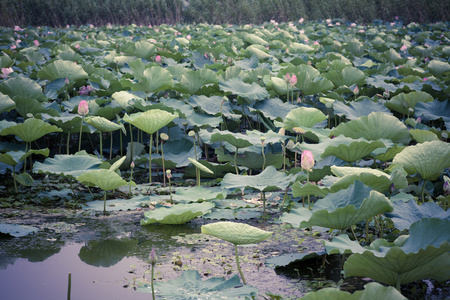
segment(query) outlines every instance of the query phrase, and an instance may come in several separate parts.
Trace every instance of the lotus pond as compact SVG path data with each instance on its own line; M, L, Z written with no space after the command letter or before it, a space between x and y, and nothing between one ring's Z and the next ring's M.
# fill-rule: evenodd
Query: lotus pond
M16 299L37 296L50 299L98 297L120 299L236 299L321 299L325 298L390 299L444 299L449 296L450 264L450 145L447 140L450 126L449 76L450 36L447 23L404 24L400 21L359 24L336 20L250 25L107 26L0 28L0 135L0 216L1 294Z

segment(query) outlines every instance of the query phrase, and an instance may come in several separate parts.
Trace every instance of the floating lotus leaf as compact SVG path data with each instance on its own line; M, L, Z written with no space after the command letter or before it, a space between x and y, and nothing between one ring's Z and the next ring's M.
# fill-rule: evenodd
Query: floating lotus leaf
M373 112L379 112L388 115L393 115L384 105L379 102L375 102L368 98L365 98L360 101L351 101L349 106L340 101L335 101L333 105L334 113L337 115L345 115L346 119L353 120L357 119L363 116L367 116Z
M258 292L258 289L244 284L243 286L237 274L228 279L215 277L202 281L201 276L196 270L189 270L183 272L179 278L167 281L167 282L158 281L154 283L155 294L158 298L167 299L196 299L200 300L213 299L242 299ZM146 285L146 286L137 288L138 292L152 293L151 285Z
M422 143L426 141L435 141L439 140L438 136L433 132L426 130L415 129L411 129L409 132L414 140L419 143Z
M5 81L0 84L0 92L7 95L14 101L16 96L20 96L24 98L37 100L40 102L45 102L48 100L43 93L41 86L35 81L29 78L20 76L21 77L16 77L9 79Z
M89 186L96 186L100 188L105 191L113 190L125 185L129 183L122 179L122 177L115 172L111 170L107 169L98 169L100 170L95 170L88 172L86 172L76 178L80 182Z
M300 197L309 195L313 195L317 197L325 197L330 191L329 189L325 187L321 187L317 185L313 185L311 182L307 182L307 183L303 185L298 181L292 186L292 193L294 197Z
M140 129L149 134L153 134L154 133L163 127L167 125L176 118L178 117L178 113L172 114L168 112L158 109L153 109L143 112L136 113L129 115L125 115L123 120L135 126Z
M190 70L182 75L180 82L173 87L173 89L181 93L193 95L203 87L209 85L218 83L218 79L216 73L211 70L207 69L201 69L199 70Z
M0 226L0 233L10 235L14 237L22 237L35 232L39 231L39 228L31 226L25 225L13 224L9 224L1 223Z
M4 112L7 112L15 108L16 104L8 95L3 95L5 94L0 93L0 114Z
M246 83L239 78L233 78L227 81L220 81L219 84L220 89L225 92L230 92L235 95L242 97L248 104L252 104L258 100L263 100L269 98L269 94L265 88L261 86L254 82L251 84Z
M152 93L161 91L166 90L172 88L173 84L173 79L171 73L167 70L161 67L153 67L144 70L142 77L138 78L138 83L132 85L131 87L133 91L142 91L148 93Z
M380 139L389 139L396 143L408 144L410 140L409 132L406 126L395 117L381 112L374 112L366 116L361 116L360 118L344 123L339 124L336 128L331 131L331 135L337 136L341 134L347 137L357 139L361 137L370 140L376 141Z
M394 157L393 162L394 165L401 165L410 176L416 173L420 174L424 180L434 180L442 173L444 169L450 167L450 144L440 141L434 141L430 142L426 142L412 146L408 146L401 152Z
M331 170L335 176L341 177L331 186L330 190L333 192L344 189L353 184L356 179L362 182L366 185L381 193L387 193L392 184L394 184L396 189L402 189L407 187L408 183L405 175L398 171L394 171L392 175L389 175L377 169L364 168L331 166Z
M403 231L410 228L412 224L425 218L433 218L444 219L450 222L450 212L443 210L437 203L433 202L426 202L419 206L414 199L407 202L400 201L396 201L393 203L394 207L394 212L384 214L393 221L396 228Z
M175 193L172 197L173 201L181 203L196 202L201 202L214 199L224 199L227 194L224 190L217 188L190 187L188 188L177 188Z
M100 116L92 116L94 117L89 117L85 118L86 123L92 126L98 130L102 132L111 132L122 128L123 126L116 123L112 122L105 118Z
M260 208L231 208L233 209L227 208L215 208L212 212L204 215L203 218L213 220L245 220L256 219L262 216L262 212Z
M372 282L364 285L364 290L360 290L356 291L352 294L346 291L342 291L338 288L324 288L314 292L310 292L306 294L301 299L308 300L320 300L324 299L343 300L375 300L379 299L402 300L408 300L398 290L393 287L387 287L380 284L376 282Z
M183 224L195 218L203 215L209 212L214 208L214 204L210 202L204 202L200 203L182 204L177 204L169 208L165 207L159 207L154 210L148 211L144 213L144 218L140 222L141 225L148 225L156 223L163 224Z
M336 87L340 87L345 86L349 87L355 84L359 86L364 85L366 76L361 70L351 66L349 66L339 71L334 70L330 71L324 75L327 79L331 80Z
M275 269L279 267L284 267L294 262L306 261L312 259L316 259L324 255L327 252L312 252L310 253L291 253L285 254L278 256L272 257L265 260L265 265L270 268Z
M206 225L202 225L201 230L202 233L217 237L224 240L229 242L235 245L243 245L256 243L267 239L272 236L273 233L258 228L247 224L231 222L227 221L219 222L211 223Z
M47 158L43 163L39 162L35 162L33 168L33 173L47 173L58 174L66 176L75 177L79 176L91 170L95 170L100 166L102 162L99 158L88 155L56 155L52 158Z
M317 109L312 107L300 107L290 111L287 115L284 120L284 128L291 131L295 127L299 127L303 129L308 128L312 128L314 125L327 119L327 116Z
M370 155L375 149L385 147L385 145L381 140L375 141L360 141L356 140L348 144L342 143L336 146L331 145L325 148L325 150L321 156L322 158L330 156L334 156L347 162L354 162Z
M318 226L336 229L344 229L348 227L359 223L369 218L381 213L392 211L393 207L389 199L382 194L366 186L361 181L356 181L353 185L344 190L341 190L335 193L330 193L323 198L318 200L314 205L312 210L302 207L292 209L290 213L282 214L281 221L289 223L295 228L303 228L311 226Z
M252 176L244 175L238 175L230 173L226 174L223 178L221 184L222 188L231 189L239 189L243 188L248 187L264 192L280 189L285 189L294 179L294 175L287 176L284 172L278 172L274 166L268 166L264 171L257 175Z
M401 93L391 98L385 105L392 110L396 111L405 115L409 115L409 110L410 108L414 110L417 103L420 102L426 103L432 101L433 101L433 97L429 94L425 92L419 91L415 91L408 93Z
M89 265L97 267L111 267L119 262L133 250L135 249L138 244L138 240L124 239L108 239L101 241L88 241L86 246L81 247L80 251L78 255L81 261Z
M29 143L38 139L47 134L55 132L62 132L62 129L58 128L57 126L51 125L39 119L31 118L26 120L22 123L2 129L0 132L1 135L7 135L12 134L17 136L25 142Z
M71 81L76 81L85 79L89 76L84 70L82 66L79 65L72 61L64 60L56 60L48 64L39 70L37 74L39 78L46 79L52 81L59 79L63 79L67 78Z
M392 244L383 239L376 240L368 247L362 248L358 242L352 241L345 235L334 238L332 242L325 242L325 246L328 254L338 253L353 252L344 264L345 277L354 276L358 276L369 277L379 282L386 284L396 286L399 290L401 285L423 279L435 279L441 281L450 280L450 221L433 218L425 218L411 225L409 236L400 236Z

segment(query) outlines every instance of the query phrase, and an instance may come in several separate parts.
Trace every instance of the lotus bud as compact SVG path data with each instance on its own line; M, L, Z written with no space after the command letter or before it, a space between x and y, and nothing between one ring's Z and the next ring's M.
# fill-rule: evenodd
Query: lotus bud
M169 170L166 170L166 175L169 180L172 176L170 168Z
M188 126L188 122L187 121L183 121L182 124L183 126L187 127Z
M446 195L450 195L450 178L444 175L443 177L444 179L444 183L443 188L444 192Z
M389 189L389 192L392 194L395 190L395 185L396 184L392 183Z
M89 109L88 104L86 100L81 100L78 106L78 114L82 116L86 116L89 112Z
M169 137L166 133L161 133L160 136L161 140L166 141L170 138Z
M421 117L418 117L416 121L417 123L421 123Z
M356 86L353 91L353 92L356 97L359 93L359 89L358 86Z
M290 79L290 84L291 86L295 86L297 82L297 76L293 74Z
M12 68L10 67L8 68L1 68L2 73L1 77L4 78L8 77L9 74L13 72L14 72Z
M289 73L288 72L285 76L285 81L286 83L290 83L291 79L291 77Z
M308 150L304 150L302 153L301 158L301 167L309 172L312 172L312 169L315 164L315 161L312 152Z
M263 137L260 137L260 138L262 145L263 147L264 145L265 139L267 138Z
M386 99L390 97L390 94L388 89L387 88L383 94L383 98L387 98Z
M135 168L135 163L133 160L130 165L130 168L133 169Z
M68 78L66 78L65 81L65 85L69 85L69 83L70 83Z
M156 263L157 258L156 257L155 249L152 247L151 253L149 257L150 259L150 263L154 266Z
M157 55L155 58L155 62L159 64L159 62L160 64L162 60L160 55Z
M195 136L195 132L192 130L188 132L188 136L193 137Z

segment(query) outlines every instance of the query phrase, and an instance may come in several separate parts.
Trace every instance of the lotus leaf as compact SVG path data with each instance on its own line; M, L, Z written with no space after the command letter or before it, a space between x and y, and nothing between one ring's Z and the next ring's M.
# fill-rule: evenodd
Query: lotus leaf
M118 91L120 92L115 92L110 96L115 100L116 100L119 105L124 109L128 111L131 110L131 107L133 100L145 100L140 97L128 91Z
M141 204L146 201L146 204L150 204L150 199L147 200L149 201L137 199L131 198L133 199L122 199L106 200L106 205L109 211L120 211L135 210L142 207ZM83 209L88 210L103 211L105 203L104 200L96 200L92 201L89 201L83 204Z
M205 69L195 70L190 70L183 74L179 83L178 83L172 88L181 93L192 95L196 94L203 86L205 86L218 83L218 79L216 73L211 70Z
M16 104L9 96L4 94L0 93L0 114L4 112L7 112L15 108Z
M284 172L278 172L274 166L268 166L264 171L257 175L252 176L244 175L238 175L230 173L226 174L223 178L221 184L222 188L231 189L239 189L243 188L248 187L264 192L280 189L285 189L294 179L294 175L287 176Z
M122 179L122 177L115 172L111 170L107 169L98 169L100 170L95 170L83 173L76 178L80 182L89 186L96 186L100 188L105 191L113 190L125 185L128 185L129 183Z
M331 145L325 148L324 152L321 156L322 158L330 156L334 156L347 162L354 162L370 155L375 149L385 147L385 145L381 140L373 141L361 141L355 140L348 144L342 143L336 146Z
M235 66L239 66L240 67L244 70L252 70L257 68L259 64L259 60L257 56L255 55L254 54L251 58L240 60L234 62ZM228 83L228 80L227 81Z
M177 204L169 208L165 207L159 207L154 210L145 212L144 217L140 222L141 225L148 225L156 223L163 224L183 224L195 218L203 215L209 212L214 208L214 204L210 202L203 202L201 203L181 204Z
M410 108L414 110L417 103L420 102L426 103L432 101L433 101L433 97L429 94L425 92L419 91L416 91L408 93L401 93L391 98L386 104L387 107L393 110L405 115L409 115L409 110Z
M233 78L227 81L219 81L219 86L222 91L226 92L230 92L235 95L242 97L248 104L252 104L258 100L263 100L269 98L269 94L266 89L254 82L252 84L248 84L243 81L239 78Z
M145 59L149 59L155 54L156 50L156 46L153 44L149 42L144 40L141 40L134 43L131 43L124 49L123 50L126 54L138 57L139 58Z
M395 146L387 148L380 148L374 151L382 150L378 153L380 154L375 154L375 158L383 162L392 160L395 156L403 150L407 146L399 146L396 144Z
M396 201L393 203L394 207L394 212L386 213L386 217L391 218L396 228L403 231L404 230L409 229L412 224L424 218L433 218L444 219L450 221L450 211L445 211L437 204L433 202L426 202L419 206L416 201L413 199L406 202L400 201Z
M331 80L336 87L340 87L345 86L349 87L355 84L359 86L364 85L366 76L361 70L351 66L349 66L339 71L334 70L330 71L324 75L327 79Z
M172 197L173 201L181 203L196 202L201 202L214 199L223 199L226 197L227 193L221 189L215 188L191 187L189 188L177 188L176 193Z
M344 265L345 276L360 276L369 277L379 282L395 286L400 290L400 285L406 284L417 280L430 278L442 281L450 280L450 221L433 218L425 218L411 225L409 236L400 236L392 244L383 239L376 240L368 247L362 248L358 242L350 241L346 235L339 236L331 242L324 242L329 254L350 251L354 253L348 259Z
M71 81L77 81L85 79L89 76L88 75L81 66L72 61L64 60L56 60L48 64L42 68L37 73L38 77L52 81L59 79L68 79Z
M295 42L294 42L290 44L288 48L289 49L289 53L296 53L294 54L302 53L306 53L315 51L315 49L307 45Z
M29 114L35 115L37 114L46 112L53 115L57 115L57 114L54 110L48 109L46 108L44 104L36 99L32 99L18 95L13 98L14 101L16 105L15 110L25 119L29 117Z
M437 76L441 76L445 74L446 73L450 72L450 65L449 63L445 61L441 61L436 59L432 59L428 64L428 68L433 75Z
M337 115L345 115L346 118L350 120L354 120L359 118L363 116L367 116L373 112L377 112L382 113L386 115L392 115L392 113L382 104L378 102L375 102L368 98L365 98L360 101L352 101L349 106L340 101L335 101L333 105L334 113Z
M214 172L198 161L194 159L190 158L187 159L196 167L201 171L211 174L215 173Z
M189 270L183 272L179 278L163 282L157 281L154 285L156 296L165 299L181 300L184 299L196 299L200 300L213 299L242 299L252 294L255 294L259 291L255 288L247 285L242 285L242 284L237 274L228 279L215 277L204 281L202 281L200 274L195 270ZM141 292L152 293L151 288L149 285L137 288L137 291Z
M172 88L173 84L173 80L172 76L169 71L160 67L153 67L144 70L142 77L138 77L138 83L131 86L133 91L142 91L146 93L158 92Z
M269 232L247 224L231 222L227 221L219 222L211 223L206 225L202 225L201 230L202 233L217 237L224 240L229 242L235 245L243 245L256 243L267 239L272 236L272 232Z
M42 120L38 119L30 118L19 124L5 128L0 131L0 134L3 135L13 134L17 136L25 142L30 143L38 139L47 134L55 132L62 132L62 129L58 128L57 126L51 125Z
M401 165L410 176L416 173L420 174L424 180L434 180L442 173L444 169L450 167L450 144L440 141L434 141L430 142L426 142L412 146L408 146L401 152L394 157L393 162L394 165Z
M112 122L105 118L100 116L92 116L94 117L89 117L85 118L86 123L92 126L98 130L102 132L110 132L123 128L123 125L120 125L116 123Z
M88 155L56 155L52 158L47 158L43 163L39 162L35 162L33 168L33 173L46 173L59 174L76 178L76 177L81 175L91 170L94 170L98 168L102 162L99 158Z
M318 200L314 205L312 210L302 207L298 207L291 210L291 213L282 214L281 221L289 223L295 228L302 228L312 226L318 226L336 229L343 229L361 222L380 213L389 212L393 210L393 205L384 195L366 186L360 181L355 181L355 183L344 190L341 190L335 193L330 193L323 198Z
M398 290L393 287L387 287L380 284L376 282L372 282L364 285L364 290L359 290L351 294L349 292L343 291L337 288L324 288L319 290L315 292L309 292L301 299L310 300L332 299L334 300L375 300L379 299L402 300L408 299L402 295Z
M6 234L10 235L14 237L22 237L35 232L39 231L39 228L31 226L25 225L13 224L9 224L1 223L0 226L0 234Z
M18 77L12 78L5 81L0 84L0 92L7 95L15 102L15 97L19 96L23 98L36 100L40 102L46 102L47 99L43 93L41 88L38 83L29 78L23 77L22 76Z
M232 208L234 209L226 208L215 208L212 212L204 215L203 218L207 219L216 220L243 220L256 219L261 217L262 213L260 208Z
M413 139L417 141L418 143L422 143L426 141L434 141L439 140L438 136L433 132L426 130L416 129L412 129L409 131Z
M290 103L284 102L277 98L269 98L269 99L255 103L253 107L249 107L250 112L259 112L265 117L273 120L276 119L285 119L288 113L298 107Z
M300 197L309 195L313 195L317 197L323 197L327 195L330 191L328 188L324 187L319 187L318 185L314 185L310 182L307 182L307 183L303 185L298 181L292 186L292 193L294 197Z
M448 100L443 101L436 100L429 102L425 103L421 102L417 103L415 111L416 115L421 117L424 121L434 120L442 118L446 125L447 131L450 127L450 101Z
M278 256L272 257L265 260L265 265L273 269L286 266L294 262L303 261L305 261L311 259L315 259L325 254L327 252L313 252L309 253L291 253L285 254Z
M381 112L374 112L366 116L362 116L357 119L344 123L339 124L336 128L331 131L331 134L337 136L341 134L347 137L357 139L362 137L368 140L390 139L395 143L399 143L408 144L410 140L409 132L406 126L395 117Z
M276 168L282 168L284 158L283 158L282 154L274 154L270 152L265 154L265 161L262 154L257 153L253 152L246 151L241 155L237 156L236 161L238 165L246 167L250 169L261 169L265 166L273 166ZM215 153L219 162L233 162L234 160L233 156L225 153L224 149L220 148L216 148Z
M253 44L257 44L265 46L268 45L268 42L257 35L255 34L250 33L245 35L245 39L248 43Z
M291 131L295 127L299 127L304 129L307 128L312 128L315 124L327 119L327 116L317 109L312 107L300 107L290 111L287 115L284 120L284 128Z
M215 130L211 136L210 142L213 143L223 141L229 143L239 149L245 148L253 145L253 142L255 142L255 139L250 140L248 136L240 133L233 133L229 131L225 130L220 131L216 130Z
M41 115L43 120L47 120L59 127L66 133L74 128L78 130L82 119L80 115L67 112L63 112L58 116L52 116L48 114L45 113Z
M186 167L191 164L188 158L196 156L195 155L196 152L198 156L202 156L202 152L201 148L196 145L195 148L192 142L186 139L171 141L164 144L164 159L166 168ZM161 154L157 153L152 155L152 162L162 167L162 161Z
M101 241L89 241L85 246L81 247L80 251L78 255L81 261L89 265L97 267L110 267L116 264L122 260L130 252L138 245L138 241L130 239L108 239Z
M24 173L16 174L13 173L12 175L14 178L14 180L18 182L22 185L27 186L31 186L34 180L28 173Z
M224 117L232 119L238 119L242 116L233 112L229 102L223 101L223 97L215 96L207 97L203 95L192 95L189 99L189 104L195 107L199 107L208 114L215 116L220 116L221 112Z
M178 117L178 113L172 114L168 112L158 109L153 109L143 112L136 113L129 115L125 115L123 120L135 126L140 129L149 134L153 134L154 133L163 127L167 125L176 118Z

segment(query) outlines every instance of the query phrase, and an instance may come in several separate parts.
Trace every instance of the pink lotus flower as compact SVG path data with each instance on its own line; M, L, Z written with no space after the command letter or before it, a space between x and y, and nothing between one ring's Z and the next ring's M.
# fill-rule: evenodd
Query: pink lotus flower
M304 21L304 18L300 18L298 22L301 23L305 22Z
M290 83L291 77L289 73L288 72L285 76L285 81L286 83Z
M353 92L355 95L356 96L359 94L359 90L358 86L356 86L353 91Z
M406 51L407 50L407 46L406 45L402 45L400 48L400 51Z
M159 64L160 62L161 64L162 59L160 55L157 55L155 58L155 62Z
M312 44L315 45L319 45L319 43L320 42L316 41Z
M13 70L10 66L9 68L1 68L2 75L0 75L0 77L5 78L9 76L9 74L13 72Z
M297 76L293 74L290 79L290 84L291 86L295 86L297 82Z
M86 116L89 112L89 109L88 104L86 100L81 100L78 106L78 114L82 116Z
M89 95L91 91L94 91L94 88L92 86L88 85L86 86L82 86L79 92L80 95Z
M67 77L65 80L65 85L68 85L69 83L69 79Z
M304 150L303 152L302 150L301 161L301 167L309 172L313 172L312 171L313 166L314 168L315 162L312 152L308 150Z
M14 28L14 31L23 31L23 29L16 25Z
M35 46L38 47L40 45L38 40L35 40L33 41Z
M191 35L187 35L186 38L187 40L191 40Z

